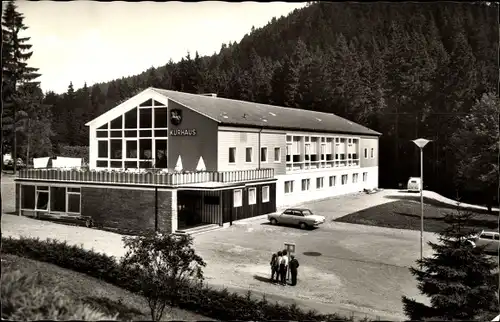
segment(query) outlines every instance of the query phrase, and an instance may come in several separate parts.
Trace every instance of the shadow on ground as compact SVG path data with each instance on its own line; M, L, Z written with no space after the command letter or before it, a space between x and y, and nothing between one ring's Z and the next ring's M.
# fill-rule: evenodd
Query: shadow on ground
M430 205L442 208L451 209L456 210L457 206L430 198L424 196L424 202L426 205ZM407 200L416 201L420 202L420 196L417 192L415 195L388 195L383 197L385 198L395 200ZM464 210L468 210L472 211L476 213L485 214L496 216L498 216L498 212L490 212L486 209L479 209L466 206L462 205L460 208ZM407 191L402 190L398 191L407 193Z
M421 213L420 204L410 199L393 198L397 200L365 209L336 219L335 221L354 224L359 224L392 228L415 230L420 230L420 224ZM438 233L450 226L445 220L445 216L454 212L454 208L447 208L425 203L424 208L424 228L425 232ZM465 226L476 231L485 230L497 230L498 226L498 217L476 212L475 210L468 210L472 215Z
M269 278L270 277L265 277L258 275L254 275L253 278L258 281L262 282L271 283L269 284L273 284L276 283Z
M300 227L296 225L284 224L278 223L280 224L274 225L269 222L264 222L260 224L264 226L279 227L285 227L303 231ZM313 231L319 228L320 227L309 227L304 230L311 231Z

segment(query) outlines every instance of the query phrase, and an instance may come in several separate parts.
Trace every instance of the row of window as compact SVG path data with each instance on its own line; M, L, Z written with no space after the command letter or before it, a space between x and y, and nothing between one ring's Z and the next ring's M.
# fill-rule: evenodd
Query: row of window
M364 148L364 158L367 159L368 157L368 148ZM374 148L371 148L370 151L370 158L374 158Z
M97 167L128 168L134 168L147 166L152 167L153 162L156 168L167 168L167 153L168 139L156 139L110 139L98 140L97 148ZM156 153L153 155L153 150Z
M151 102L148 101L143 103L122 115L105 124L98 128L98 135L106 135L108 129L114 130L115 129L149 129L154 127L159 128L167 128L168 121L167 108L162 104L155 101ZM156 108L152 108L154 104Z
M81 188L63 187L59 187L53 186L53 187L34 185L21 185L21 210L30 210L65 213L78 215L81 211Z
M301 191L308 191L312 188L310 186L311 184L311 178L301 179ZM285 182L284 190L285 188L285 194L289 194L294 192L294 180L286 181ZM333 175L328 177L328 183L329 187L333 187L337 185L337 175ZM316 177L316 189L318 190L324 188L324 177ZM341 185L346 185L348 182L348 175L344 173L341 177ZM358 182L358 178L359 174L354 172L352 175L352 183L354 184ZM363 182L366 182L368 178L368 173L363 171Z
M248 163L254 162L254 151L253 147L246 147L245 150L245 162ZM267 147L261 147L260 154L260 161L264 163L268 162L269 158L268 152L269 154L269 152ZM236 159L237 151L236 147L230 147L229 150L229 163L232 164L236 163ZM274 162L281 162L281 148L279 147L275 147L274 149L274 153L273 158Z
M238 207L242 207L243 203L243 190L241 189L237 189L233 191L233 205L235 208ZM253 205L257 203L257 189L258 188L254 187L252 188L248 188L248 203L249 205ZM263 186L262 189L262 203L266 203L270 201L270 187L268 186Z

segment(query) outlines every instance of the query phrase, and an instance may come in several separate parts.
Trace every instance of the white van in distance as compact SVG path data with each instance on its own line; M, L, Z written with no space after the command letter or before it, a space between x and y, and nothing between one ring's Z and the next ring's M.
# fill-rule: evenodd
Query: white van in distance
M420 191L421 183L421 179L418 177L410 177L409 182L408 180L407 190L410 192L418 192Z

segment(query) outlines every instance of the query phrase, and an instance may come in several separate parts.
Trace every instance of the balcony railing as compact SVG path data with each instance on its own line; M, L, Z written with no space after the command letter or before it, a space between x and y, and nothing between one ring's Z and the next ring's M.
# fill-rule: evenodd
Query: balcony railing
M128 184L161 185L176 185L191 184L211 182L228 183L259 180L269 179L274 178L274 169L261 169L217 172L198 172L176 173L137 173L119 172L97 171L87 171L52 169L28 169L19 171L18 179L26 179L69 182L86 182Z

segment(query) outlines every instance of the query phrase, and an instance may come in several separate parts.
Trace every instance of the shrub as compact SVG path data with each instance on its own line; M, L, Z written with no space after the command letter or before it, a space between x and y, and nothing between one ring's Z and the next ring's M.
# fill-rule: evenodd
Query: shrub
M203 274L202 267L207 265L202 258L196 254L192 246L193 240L191 236L187 235L180 235L155 233L143 236L129 237L123 237L125 245L128 250L121 262L122 267L126 269L132 269L137 271L136 279L139 283L141 288L140 292L147 300L150 309L152 321L160 321L167 306L172 307L180 291L187 284L192 281L197 282L203 280Z
M235 293L231 293L226 290L215 290L201 284L184 281L183 287L178 287L176 299L169 299L180 308L219 320L298 320L321 321L346 321L350 319L335 314L321 315L313 311L304 312L294 305L288 306L271 303L263 299L259 300L250 298L250 293L245 296L241 296ZM2 252L7 253L53 264L98 278L134 293L141 293L142 288L139 277L140 271L133 265L127 265L123 262L119 262L113 257L91 251L84 250L81 246L71 246L66 243L48 239L44 242L38 239L22 237L18 239L2 237Z
M115 320L116 317L107 316L103 313L85 304L75 301L69 297L56 286L50 288L42 285L41 282L40 274L30 275L23 274L19 270L2 274L1 281L1 289L2 319L11 320L21 320L19 321L33 320Z

